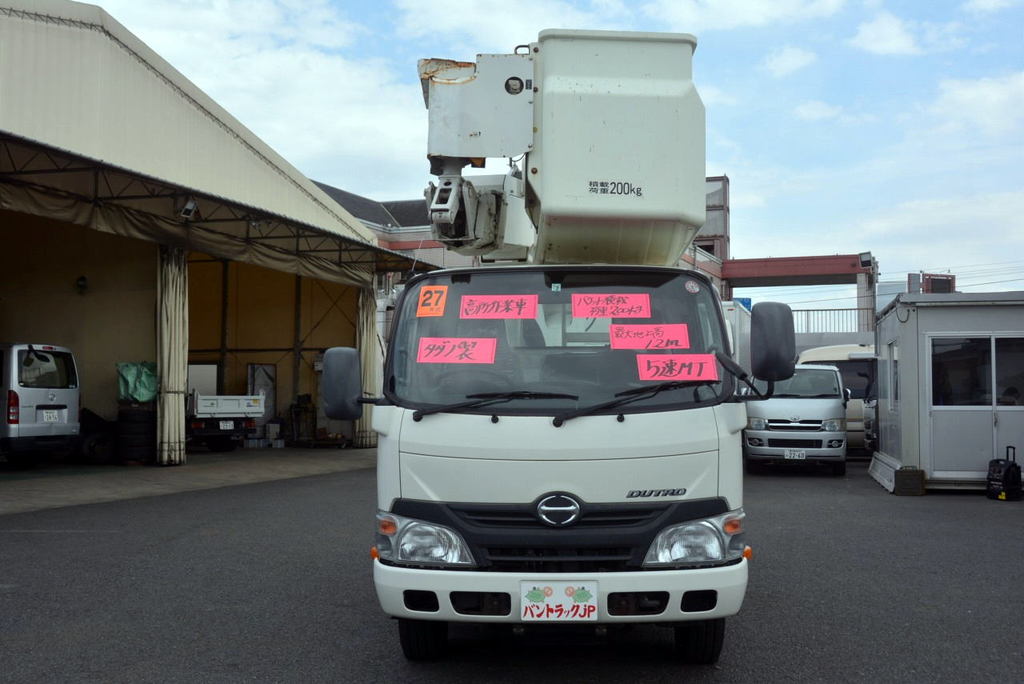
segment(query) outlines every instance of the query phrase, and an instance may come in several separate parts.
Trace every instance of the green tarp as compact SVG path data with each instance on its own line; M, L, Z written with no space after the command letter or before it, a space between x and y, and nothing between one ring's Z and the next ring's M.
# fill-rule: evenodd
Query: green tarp
M129 401L142 403L151 402L156 399L159 387L159 381L155 362L123 362L117 364L118 378L118 401Z

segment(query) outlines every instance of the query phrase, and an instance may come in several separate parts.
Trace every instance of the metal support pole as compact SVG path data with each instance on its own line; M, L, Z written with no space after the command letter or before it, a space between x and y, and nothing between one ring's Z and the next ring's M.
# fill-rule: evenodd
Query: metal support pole
M221 279L221 311L219 361L217 367L217 394L225 394L225 370L228 347L228 339L229 271L229 260L222 260Z
M301 295L302 285L302 276L295 275L294 312L293 355L293 389L292 393L293 397L293 403L297 403L300 389L299 376L301 368L302 349L301 322L301 309L302 299Z

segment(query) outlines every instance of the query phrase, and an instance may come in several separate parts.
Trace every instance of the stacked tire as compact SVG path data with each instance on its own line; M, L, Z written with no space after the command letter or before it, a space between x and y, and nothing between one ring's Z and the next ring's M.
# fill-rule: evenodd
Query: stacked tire
M117 450L118 459L123 463L132 463L151 464L156 462L156 428L157 424L155 408L141 406L121 407L118 414Z

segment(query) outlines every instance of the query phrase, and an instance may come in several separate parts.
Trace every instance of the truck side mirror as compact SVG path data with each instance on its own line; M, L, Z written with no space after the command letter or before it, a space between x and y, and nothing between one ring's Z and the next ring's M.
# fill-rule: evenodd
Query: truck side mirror
M764 302L754 305L751 314L750 346L752 374L755 378L769 382L774 382L788 379L793 376L796 357L795 336L792 311L788 305L775 302Z
M362 395L361 372L361 364L357 349L348 347L329 348L324 354L321 382L321 391L324 401L325 414L331 419L354 420L361 417L363 409L359 399Z

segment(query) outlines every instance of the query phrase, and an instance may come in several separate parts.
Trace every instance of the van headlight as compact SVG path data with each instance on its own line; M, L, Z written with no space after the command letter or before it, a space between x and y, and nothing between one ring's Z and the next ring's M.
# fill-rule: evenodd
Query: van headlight
M762 431L767 429L767 421L765 418L753 417L748 417L748 428L752 430L758 431Z
M822 423L822 430L828 432L842 432L846 430L846 422L844 418L825 419Z
M448 567L475 567L475 561L466 543L459 533L448 527L434 523L410 519L388 513L378 513L377 520L376 548L380 559L401 565Z
M742 558L745 546L743 528L745 514L741 508L719 516L677 524L666 528L659 533L651 545L644 560L644 567L679 567L727 563Z

